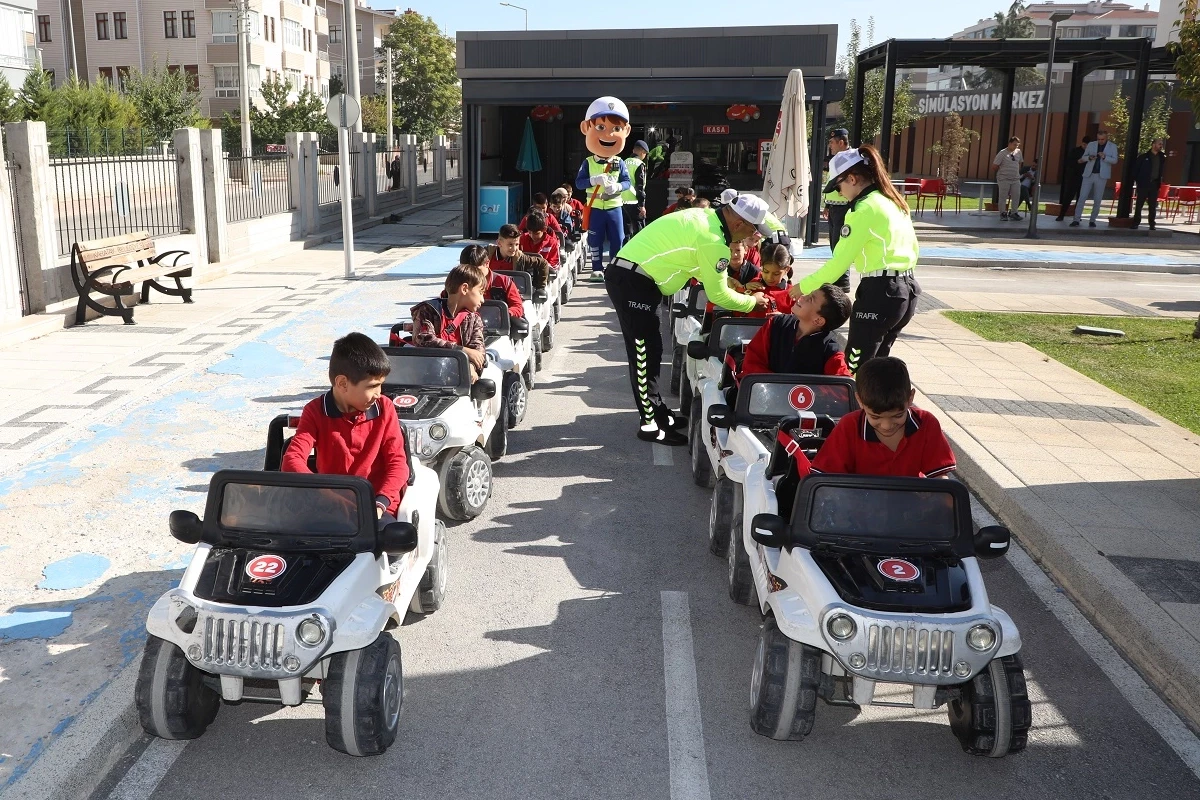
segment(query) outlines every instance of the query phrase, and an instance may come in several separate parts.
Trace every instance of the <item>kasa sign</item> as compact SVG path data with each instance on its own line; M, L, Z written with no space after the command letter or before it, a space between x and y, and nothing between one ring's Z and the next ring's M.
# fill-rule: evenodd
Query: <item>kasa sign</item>
M997 113L1001 110L1002 100L1002 92L944 92L942 93L926 93L918 97L917 110L920 115L942 115L951 113L968 114L984 114ZM1045 104L1045 91L1041 89L1014 91L1012 107L1014 111L1023 110L1041 110Z

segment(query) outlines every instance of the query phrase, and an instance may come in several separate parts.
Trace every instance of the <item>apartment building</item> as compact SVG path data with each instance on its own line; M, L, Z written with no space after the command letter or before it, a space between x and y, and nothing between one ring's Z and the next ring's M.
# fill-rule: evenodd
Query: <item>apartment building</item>
M238 114L239 91L236 6L229 0L37 0L36 36L44 67L60 85L72 71L90 80L100 78L121 87L130 69L148 70L155 63L191 74L201 94L201 114L217 121L227 112ZM344 75L341 45L330 44L335 37L341 40L343 5L329 0L250 0L248 27L250 33L248 82L252 102L259 102L261 81L273 76L289 81L297 95L305 87L326 98L334 65ZM362 93L375 92L374 44L394 17L359 5L355 9L368 43L360 46L360 63L372 63L369 73L363 69Z
M24 80L27 73L36 67L38 58L35 35L34 22L37 0L0 0L0 72L13 87L19 87Z
M1035 22L1035 38L1048 38L1050 27L1049 16L1056 11L1071 10L1073 16L1059 25L1059 39L1100 38L1149 38L1157 41L1160 28L1160 14L1147 3L1137 6L1127 3L1104 0L1091 0L1087 2L1069 3L1044 2L1027 4L1024 15ZM972 81L983 71L954 65L944 65L938 69L904 71L915 89L932 91L976 88ZM994 17L982 20L951 35L950 39L991 39L998 25ZM1107 70L1090 73L1087 81L1110 81L1132 76L1123 71ZM1053 75L1055 83L1062 83L1069 78L1069 67L1059 64ZM1178 0L1161 0L1164 8Z

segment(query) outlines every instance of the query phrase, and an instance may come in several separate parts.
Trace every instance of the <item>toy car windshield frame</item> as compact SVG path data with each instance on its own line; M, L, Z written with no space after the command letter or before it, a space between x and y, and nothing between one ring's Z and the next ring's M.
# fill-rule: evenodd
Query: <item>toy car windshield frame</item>
M486 300L478 311L484 322L485 336L510 336L510 313L506 302L499 300Z
M214 474L210 482L200 540L214 546L285 552L371 552L376 548L377 526L373 487L365 479L354 476L236 470L220 470ZM273 508L257 508L251 504L256 497Z
M738 341L727 342L722 346L721 341L726 330L730 328L744 328L752 331L746 342L765 324L766 318L736 317L722 317L714 320L713 324L706 341L709 357L723 360L726 350L731 346L738 344Z
M797 488L791 521L790 544L810 549L890 555L914 554L947 555L963 558L975 555L969 493L964 485L954 480L931 478L907 478L863 475L813 474L802 480ZM828 517L830 502L855 521L838 521ZM952 504L947 509L928 502L930 494L940 495ZM907 503L904 494L919 495ZM885 528L890 526L907 526L907 530ZM938 530L929 528L928 523L937 523Z
M850 377L783 373L765 373L746 376L739 385L733 417L733 424L755 428L771 427L787 419L797 417L802 410L811 411L819 416L828 416L835 420L858 408L855 393L855 381ZM773 387L778 386L796 387L805 386L813 389L813 403L809 409L792 408L777 414L752 413L752 403L756 398L754 389L759 386ZM822 404L822 393L819 387L844 387L848 395L848 406L837 414L829 413L828 404Z
M505 270L500 273L510 278L516 286L523 300L531 299L533 290L532 283L532 276L528 273L522 270Z
M456 395L465 396L470 394L471 378L469 361L465 352L460 349L433 348L404 346L406 347L386 347L382 348L393 365L393 372L384 380L384 393L391 397L400 390L441 389L454 391ZM458 370L458 381L456 385L451 386L428 383L422 384L405 383L396 378L396 367L404 365L396 359L449 359L456 363Z
M698 319L702 319L708 302L706 293L701 283L690 285L686 305L687 310L686 315Z

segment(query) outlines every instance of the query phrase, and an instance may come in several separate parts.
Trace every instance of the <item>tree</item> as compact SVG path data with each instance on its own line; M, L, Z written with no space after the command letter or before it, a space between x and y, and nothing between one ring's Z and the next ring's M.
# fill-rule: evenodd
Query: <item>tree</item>
M5 75L0 72L0 124L13 122L17 122L21 120L17 103L17 95Z
M400 131L417 135L422 142L429 142L435 134L459 130L461 119L461 89L456 72L455 39L443 35L434 21L409 10L392 23L383 41L383 47L391 50L393 69L392 92L396 124Z
M980 138L979 132L963 126L961 116L953 111L946 119L941 141L928 148L928 152L932 153L938 157L938 174L945 182L948 189L954 192L958 192L959 174L962 160L969 153L973 140Z
M1148 151L1154 139L1167 139L1171 112L1169 98L1164 94L1160 94L1148 103L1143 118L1137 152L1133 156ZM1112 98L1110 115L1106 125L1111 140L1120 148L1125 148L1130 122L1130 113L1127 100L1119 85Z
M379 136L386 136L387 121L386 116L386 97L378 95L368 95L363 97L361 107L362 127L365 132L373 133Z
M55 93L55 89L48 73L42 70L35 69L28 72L18 93L16 102L19 119L27 121L46 121L47 109Z
M266 144L284 144L288 132L315 132L327 135L333 131L325 115L325 103L309 88L302 89L294 99L292 84L273 74L261 83L260 90L263 108L252 104L250 111L251 137L252 147L259 148ZM223 138L226 148L231 149L240 142L241 132L240 121L227 112L222 121Z
M144 131L154 142L169 139L176 128L199 127L202 119L199 111L200 95L197 89L193 88L191 77L179 68L172 70L169 64L164 70L155 62L149 72L133 71L126 80L125 93L136 109L139 120Z
M871 142L879 135L882 122L883 99L885 79L884 69L873 69L866 76L864 86L864 105L860 135L860 142ZM856 20L851 20L846 55L840 65L839 72L845 72L848 77L846 98L841 102L842 115L846 120L854 117L853 90L857 68L857 56L861 50L872 46L874 35L874 18L868 18L866 48L860 47L862 32ZM892 133L897 135L919 118L916 100L911 89L911 82L906 78L895 87L893 104Z
M996 25L990 37L994 39L1032 39L1036 33L1036 24L1026 13L1026 6L1019 0L1015 0L1006 12L1000 11L994 14ZM998 70L986 69L973 80L971 88L984 89L1001 89L1004 84L1004 73ZM1021 67L1016 69L1015 86L1019 88L1042 85L1045 80L1045 74L1033 67Z
M1173 40L1167 45L1169 53L1175 58L1174 70L1178 80L1177 89L1180 96L1191 103L1194 117L1200 119L1200 0L1183 0L1179 5L1181 13L1174 26L1178 33L1178 41Z
M344 93L345 89L344 83L341 77L335 75L330 78L328 91L330 97L331 97Z
M63 86L53 91L43 113L43 119L46 123L52 149L67 155L94 154L106 154L125 149L127 145L139 151L143 142L136 139L126 140L124 133L137 126L137 110L127 98L116 91L106 80L98 79L90 83L84 83L73 73Z

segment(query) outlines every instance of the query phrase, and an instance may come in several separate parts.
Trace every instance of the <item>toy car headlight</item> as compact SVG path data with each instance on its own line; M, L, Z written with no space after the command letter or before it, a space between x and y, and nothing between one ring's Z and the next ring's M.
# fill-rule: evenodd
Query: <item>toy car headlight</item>
M853 619L845 614L836 614L828 619L826 627L831 637L839 641L845 641L853 637L856 632L856 625Z
M320 644L325 638L326 634L326 630L325 626L320 618L315 615L302 621L297 628L296 636L301 644L310 647L314 647Z
M446 426L442 423L438 422L432 424L429 429L429 435L432 440L440 442L446 438L448 432Z
M988 625L980 624L969 629L966 635L966 640L969 647L974 650L980 652L984 652L992 648L996 641L996 632Z

